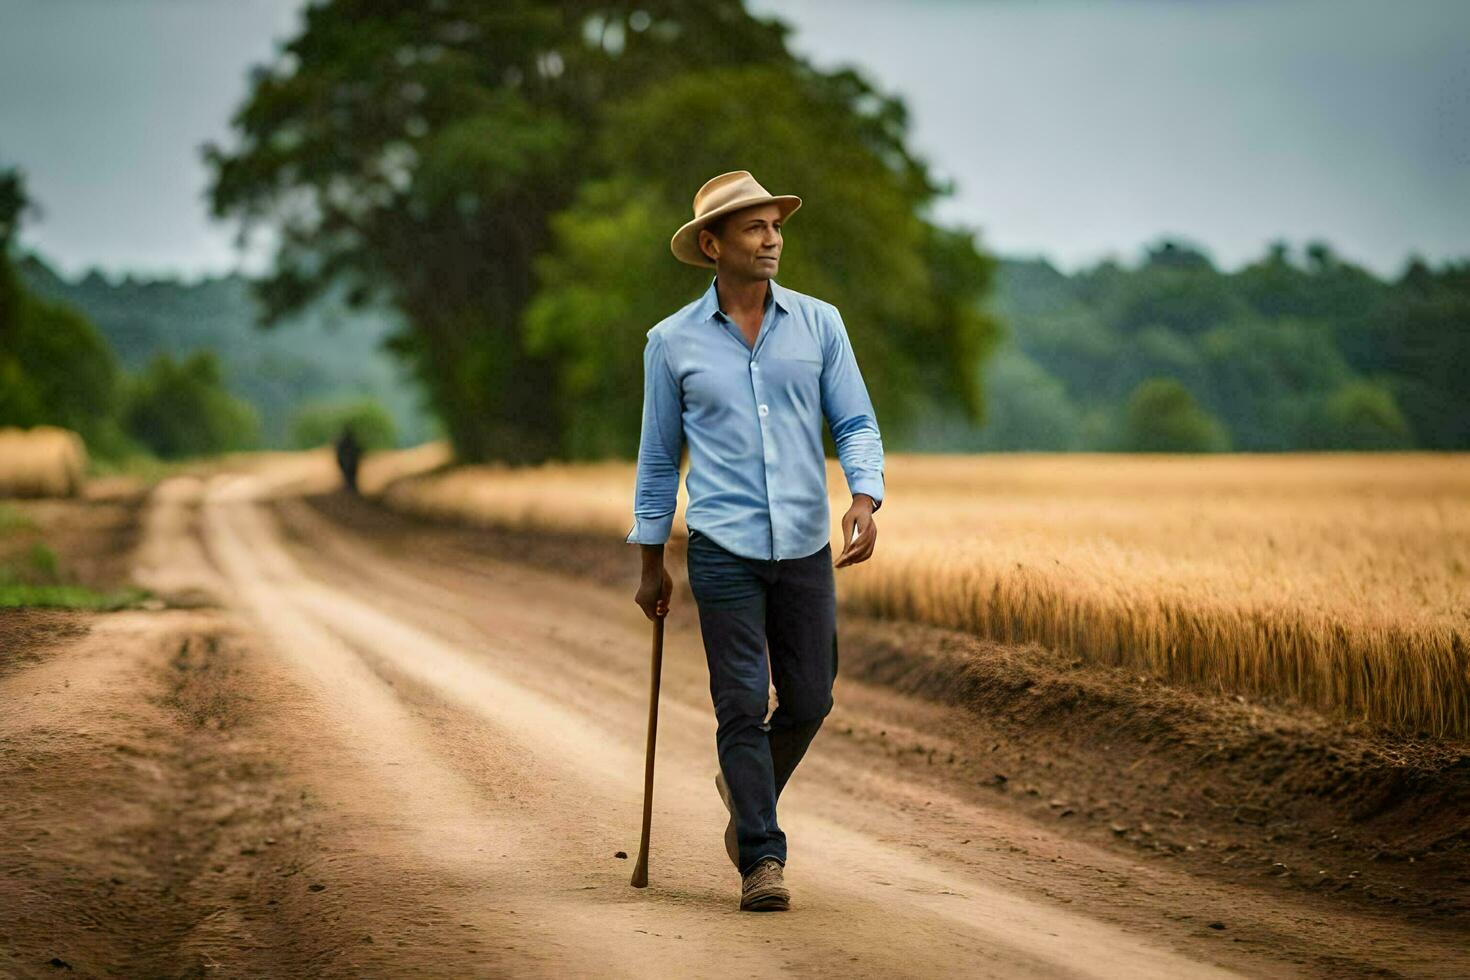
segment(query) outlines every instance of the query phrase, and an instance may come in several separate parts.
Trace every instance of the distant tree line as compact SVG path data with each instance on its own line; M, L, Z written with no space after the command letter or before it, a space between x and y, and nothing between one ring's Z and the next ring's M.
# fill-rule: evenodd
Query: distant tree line
M1326 243L1310 242L1299 257L1278 241L1259 259L1232 273L1217 269L1201 248L1163 239L1132 269L1110 260L1068 276L1043 260L1006 260L1001 266L994 306L1008 333L994 358L979 371L988 403L988 422L980 429L939 413L930 417L920 444L929 449L1011 450L1268 451L1285 450L1470 449L1470 388L1459 373L1470 363L1470 262L1448 262L1435 268L1414 257L1396 278L1385 279L1336 255Z
M25 286L15 268L11 248L29 204L22 176L15 170L0 171L0 426L60 425L80 433L93 456L116 459L150 451L164 457L253 446L258 441L258 423L250 409L220 389L218 366L209 353L179 363L162 354L138 376L125 373L113 349L85 316L68 306L40 297Z
M101 331L78 308L32 289L16 267L14 241L30 205L21 173L0 168L0 427L62 426L81 434L92 457L113 462L145 454L169 460L260 447L261 421L254 406L227 391L220 358L213 349L198 349L180 356L156 349L130 371ZM292 419L294 440L315 439L325 443L348 420L359 426L368 449L394 443L393 420L372 400L306 402Z
M295 415L349 399L372 399L389 415L396 438L413 444L434 436L435 430L417 385L400 361L380 346L396 325L390 310L347 311L336 294L326 296L277 329L259 330L249 279L237 272L189 281L167 276L105 275L94 269L76 278L61 276L36 254L20 254L15 263L23 284L35 295L85 314L113 349L126 372L143 372L158 353L167 353L180 362L202 349L216 353L223 388L258 412L261 445L270 449L295 446Z

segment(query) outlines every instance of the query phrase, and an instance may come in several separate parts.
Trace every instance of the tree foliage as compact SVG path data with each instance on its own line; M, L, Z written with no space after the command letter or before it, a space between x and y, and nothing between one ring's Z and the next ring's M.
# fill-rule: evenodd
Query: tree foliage
M834 303L842 310L876 407L888 432L900 432L925 397L969 407L972 419L980 416L978 383L966 366L979 363L994 338L994 324L977 310L992 270L969 234L932 227L916 213L936 192L920 171L908 165L896 171L883 155L901 152L889 132L853 112L849 104L860 83L776 66L696 72L612 109L598 155L608 177L587 184L575 202L553 220L553 245L537 264L541 287L526 316L527 338L533 350L556 357L567 454L578 456L628 454L635 451L641 383L643 336L651 325L703 292L714 273L673 263L666 246L672 230L687 219L689 192L711 174L740 168L753 146L760 146L762 184L776 191L805 194L802 208L787 221L779 281ZM700 138L686 144L666 139L692 119L700 120Z
M333 443L342 433L345 428L350 427L354 436L363 450L369 451L392 448L396 443L396 434L392 417L375 399L355 399L319 401L303 406L292 419L291 432L293 447L300 449L309 449Z
M1411 448L1412 434L1408 423L1389 390L1377 383L1356 379L1345 383L1323 400L1316 410L1321 415L1307 429L1306 448L1319 448L1353 450L1390 450Z
M0 171L0 426L29 427L48 423L78 432L94 453L107 455L120 449L126 443L115 421L120 399L121 372L113 351L91 323L71 307L46 301L25 288L18 275L10 252L23 216L30 206L22 175L16 170Z
M1219 421L1200 408L1185 387L1174 379L1159 378L1147 380L1138 386L1128 400L1124 448L1131 451L1146 452L1213 452L1227 450L1229 446L1228 434Z
M928 388L979 416L971 366L982 357L994 332L972 301L985 287L990 268L968 234L935 228L917 215L941 189L905 148L906 110L851 71L816 72L786 49L786 25L752 17L738 0L656 0L630 7L586 2L481 3L464 0L335 0L306 7L305 28L256 79L235 119L235 145L209 148L214 213L278 232L275 268L260 288L267 320L280 319L338 281L348 281L358 302L386 300L409 324L393 345L413 366L462 458L519 460L628 451L638 416L626 408L628 342L641 349L641 335L701 285L667 253L667 238L684 218L694 189L719 171L751 168L768 186L802 188L804 247L782 279L849 309L883 411L900 420L912 389ZM619 399L592 413L572 400L595 390Z
M1386 281L1335 254L1325 242L1311 242L1297 258L1283 242L1272 243L1264 256L1234 272L1219 271L1195 245L1166 241L1150 249L1134 269L1109 259L1068 276L1041 260L1003 262L995 306L1010 330L1001 357L1025 356L1040 374L1026 392L1012 385L992 385L992 418L1012 431L982 431L979 443L1012 448L1051 448L1056 440L1019 420L1021 410L1035 416L1038 392L1051 391L1059 413L1080 412L1075 443L1079 448L1110 449L1128 429L1129 398L1148 378L1171 378L1228 431L1231 444L1240 450L1470 448L1470 387L1459 382L1457 367L1470 361L1470 263L1447 263L1436 269L1415 258L1397 280ZM964 439L948 438L927 448L963 448Z
M224 388L219 361L212 351L198 351L180 362L166 354L157 355L144 372L132 382L125 418L129 433L160 458L173 459L257 448L260 436L258 415L252 407L229 394Z
M177 358L199 349L212 349L220 358L226 388L260 412L263 446L282 449L290 445L290 420L301 406L351 392L375 399L389 411L401 436L416 443L432 437L431 420L421 406L421 390L399 359L381 349L382 341L399 327L391 310L347 310L338 290L324 296L276 330L262 331L256 327L256 307L248 279L237 273L185 281L169 276L105 276L95 269L75 278L63 278L36 255L25 255L16 265L30 291L83 312L110 344L125 370L142 371L157 353L168 353Z

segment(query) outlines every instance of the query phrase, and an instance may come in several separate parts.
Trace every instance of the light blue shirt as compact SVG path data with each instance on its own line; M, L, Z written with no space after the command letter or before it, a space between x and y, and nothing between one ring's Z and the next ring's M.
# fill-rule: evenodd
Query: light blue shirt
M832 530L821 425L827 421L850 492L870 495L878 508L884 497L884 459L880 431L842 319L834 305L769 281L764 317L752 349L737 324L720 309L715 278L702 296L649 329L644 354L644 397L634 505L635 520L625 542L658 545L669 539L677 500L681 448L689 446L685 522L731 552L750 558L782 560L810 556L829 542Z

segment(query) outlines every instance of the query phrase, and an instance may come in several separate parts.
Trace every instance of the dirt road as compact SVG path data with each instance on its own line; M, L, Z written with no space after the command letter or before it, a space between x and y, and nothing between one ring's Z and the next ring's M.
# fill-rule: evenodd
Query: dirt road
M623 590L487 557L470 563L435 549L394 548L358 537L260 474L168 481L156 491L139 557L140 574L181 608L105 616L87 634L0 675L1 813L9 827L0 904L20 911L1 929L0 972L138 975L731 976L1120 977L1470 975L1463 936L1209 881L1092 846L1028 819L915 780L858 730L943 745L944 710L839 677L838 706L782 800L794 910L765 916L737 912L738 882L721 849L725 813L713 788L714 727L695 612L686 594L676 597L667 630L650 888L628 887L639 826L650 626Z

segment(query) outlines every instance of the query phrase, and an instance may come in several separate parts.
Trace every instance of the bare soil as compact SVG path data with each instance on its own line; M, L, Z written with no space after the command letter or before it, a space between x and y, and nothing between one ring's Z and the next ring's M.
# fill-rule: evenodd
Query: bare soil
M130 564L142 530L142 515L149 489L140 482L121 478L113 478L90 485L85 496L74 498L6 500L4 505L24 517L30 526L0 531L0 566L20 561L36 544L43 544L55 553L63 580L105 592L126 583L130 575Z
M1330 894L1349 904L1395 908L1416 919L1470 930L1470 742L1400 736L1342 723L1288 702L1252 702L1235 695L1184 690L1120 668L1098 667L1036 645L1009 647L948 629L878 620L844 609L840 625L841 672L844 678L962 710L945 714L937 731L915 731L907 742L871 725L837 729L840 735L890 754L921 780L965 793L981 804L1010 806L1124 853L1169 861L1220 880ZM429 523L404 517L347 494L308 497L315 510L391 555L429 555L461 564L482 555L523 562L623 589L630 601L638 583L638 564L626 543L573 534L550 535ZM668 563L692 616L679 541L668 545Z
M707 676L694 606L681 580L667 624L650 888L628 887L640 819L650 626L632 601L637 565L631 545L428 525L344 496L283 497L259 474L166 481L126 537L93 536L103 550L122 548L139 581L175 601L169 609L99 614L0 612L0 974L138 976L844 975L849 976L1453 976L1470 974L1464 901L1465 747L1349 732L1294 709L1188 692L954 634L842 614L837 707L781 802L793 911L761 916L737 911L738 880L723 854Z

